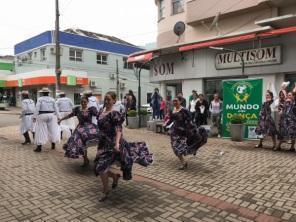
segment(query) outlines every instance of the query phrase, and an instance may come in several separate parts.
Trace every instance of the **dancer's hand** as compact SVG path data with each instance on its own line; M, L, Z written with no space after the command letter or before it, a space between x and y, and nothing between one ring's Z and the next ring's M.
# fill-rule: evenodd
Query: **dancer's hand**
M36 118L33 118L33 123L37 122L36 121Z

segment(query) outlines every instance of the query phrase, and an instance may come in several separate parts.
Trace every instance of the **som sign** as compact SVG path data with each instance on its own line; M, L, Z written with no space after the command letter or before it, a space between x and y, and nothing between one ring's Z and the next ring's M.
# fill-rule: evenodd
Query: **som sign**
M173 62L169 62L167 63L155 64L153 67L153 76L158 76L173 75L174 73L174 64Z

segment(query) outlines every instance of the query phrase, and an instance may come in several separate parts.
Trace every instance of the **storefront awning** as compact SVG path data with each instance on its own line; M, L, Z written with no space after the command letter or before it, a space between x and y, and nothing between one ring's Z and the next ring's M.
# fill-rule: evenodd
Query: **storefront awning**
M196 49L207 48L213 46L220 46L237 43L241 42L254 40L257 39L270 37L296 32L296 26L291 27L272 30L259 33L240 35L240 36L224 38L210 41L193 44L183 46L179 47L179 51L182 52L188 51Z
M142 55L133 56L129 57L127 61L128 63L141 62L147 62L151 60L153 56L153 55L152 51L151 53L142 54Z

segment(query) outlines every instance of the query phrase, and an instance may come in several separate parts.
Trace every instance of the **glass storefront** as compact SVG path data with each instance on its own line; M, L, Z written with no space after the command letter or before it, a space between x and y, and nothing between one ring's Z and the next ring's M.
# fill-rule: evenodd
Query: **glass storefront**
M296 73L292 74L289 74L285 75L285 81L290 81L290 84L288 88L288 91L292 91L295 85L296 81Z

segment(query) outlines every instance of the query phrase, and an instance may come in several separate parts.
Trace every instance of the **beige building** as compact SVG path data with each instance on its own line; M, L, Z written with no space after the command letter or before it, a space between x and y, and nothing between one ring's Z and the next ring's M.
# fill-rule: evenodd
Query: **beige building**
M222 79L241 78L263 78L265 87L269 82L274 83L279 91L280 83L284 80L296 81L296 64L295 60L296 44L296 0L155 0L158 12L158 25L157 48L130 55L129 61L142 63L151 60L150 82L161 83L161 94L172 96L182 91L187 99L191 93L192 89L196 89L200 93L205 93L209 99L216 92L221 93L221 83ZM177 36L174 32L175 23L182 21L185 25L185 31L181 36ZM242 69L243 63L245 67L243 76ZM222 46L225 51L218 51ZM215 50L210 47L221 47ZM228 50L238 51L240 53L232 52Z

